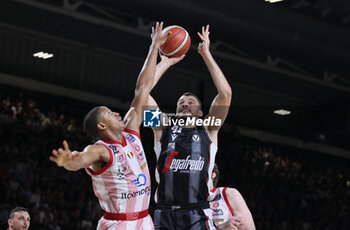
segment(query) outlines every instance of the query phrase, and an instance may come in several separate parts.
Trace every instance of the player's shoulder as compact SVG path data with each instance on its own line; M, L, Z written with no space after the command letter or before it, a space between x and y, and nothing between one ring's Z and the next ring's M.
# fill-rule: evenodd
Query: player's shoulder
M234 198L241 197L241 195L239 191L235 188L226 187L225 191L228 198Z
M135 140L135 136L136 137L141 141L140 132L139 128L135 129L135 128L126 127L123 131L122 134L123 132L123 134L126 138L127 139L132 142L136 141Z
M85 147L84 152L97 152L99 153L108 152L108 150L104 144L101 143L103 142L96 142L95 144L89 145Z

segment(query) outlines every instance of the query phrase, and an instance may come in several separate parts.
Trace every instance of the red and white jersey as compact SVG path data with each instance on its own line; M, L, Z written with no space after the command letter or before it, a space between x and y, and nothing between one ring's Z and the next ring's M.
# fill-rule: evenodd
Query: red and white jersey
M99 201L101 207L105 212L112 213L127 213L144 211L148 209L150 200L151 190L151 184L148 166L139 134L137 132L126 129L122 132L123 138L122 143L115 141L106 141L100 140L94 144L103 145L108 149L110 156L110 160L103 168L98 171L94 172L91 166L86 168L86 172L91 176L93 185L94 192Z
M234 216L234 213L231 207L227 198L226 191L227 187L220 187L218 188L213 188L211 191L215 193L215 199L210 202L210 212L212 213L208 213L209 211L205 211L207 215L211 218L216 226L221 224L227 221L230 217Z

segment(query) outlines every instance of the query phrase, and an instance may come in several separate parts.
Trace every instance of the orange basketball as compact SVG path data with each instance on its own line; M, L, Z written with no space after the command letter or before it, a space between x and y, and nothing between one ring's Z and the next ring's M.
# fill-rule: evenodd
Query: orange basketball
M162 34L166 33L171 30L171 34L167 39L164 44L160 47L161 53L169 57L178 57L184 54L186 54L190 47L191 41L190 37L187 31L183 28L179 26L173 25L174 26L169 26L163 29Z

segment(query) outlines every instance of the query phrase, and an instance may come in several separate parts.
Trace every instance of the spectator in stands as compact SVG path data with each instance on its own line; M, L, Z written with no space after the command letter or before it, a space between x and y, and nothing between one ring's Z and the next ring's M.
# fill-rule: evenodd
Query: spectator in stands
M10 213L10 215L8 221L8 226L9 226L8 230L26 230L29 228L30 224L30 217L28 209L21 207L15 207Z

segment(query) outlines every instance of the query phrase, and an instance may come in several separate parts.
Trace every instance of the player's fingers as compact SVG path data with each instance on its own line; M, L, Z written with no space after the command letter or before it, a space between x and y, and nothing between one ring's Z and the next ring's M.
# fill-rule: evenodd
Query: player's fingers
M64 150L66 151L70 151L68 144L66 140L63 141Z
M177 63L181 61L185 56L184 54L181 56L172 58L173 62L173 63Z
M203 42L205 39L203 35L198 32L197 33L198 35Z
M232 218L232 222L235 226L239 227L237 226L240 226L242 218L241 216L235 216Z
M52 156L49 157L50 161L52 161L56 163L57 162L57 158L56 158Z
M163 21L162 21L159 26L159 31L162 31L163 27L163 23L164 25Z
M209 23L206 27L206 32L208 35L209 31Z
M57 150L53 149L55 150L52 150L52 154L55 156L59 155L58 154Z
M58 149L58 154L61 154L65 151L61 148Z
M153 35L154 33L154 27L152 25L151 29Z
M158 20L156 23L155 32L158 32L159 24Z

